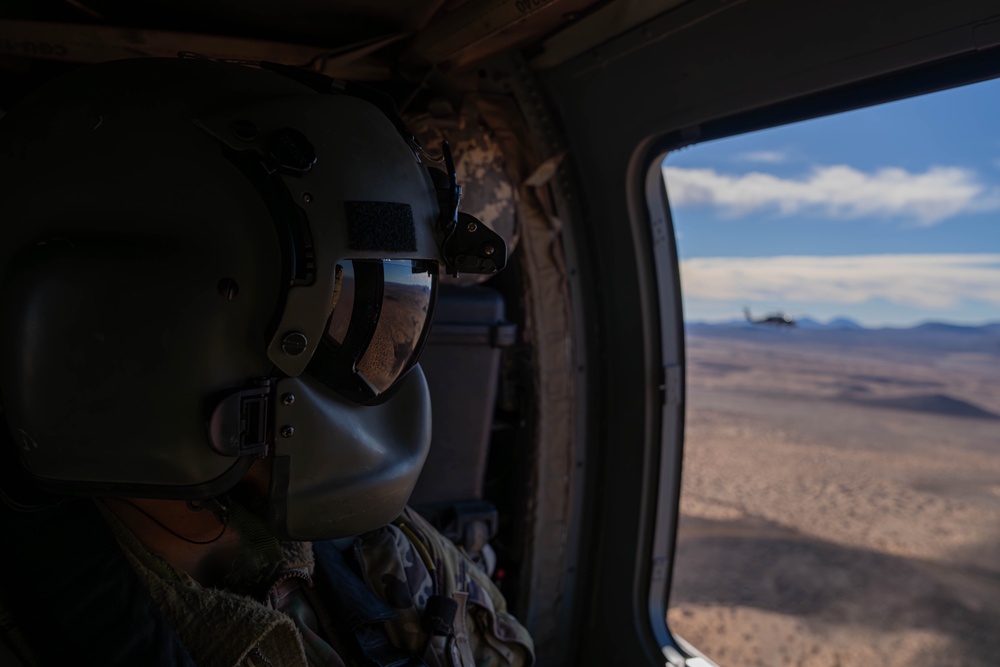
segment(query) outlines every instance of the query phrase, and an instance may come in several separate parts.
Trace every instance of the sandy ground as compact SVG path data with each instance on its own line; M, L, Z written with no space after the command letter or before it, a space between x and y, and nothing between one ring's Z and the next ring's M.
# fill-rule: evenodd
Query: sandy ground
M821 345L788 345L778 334L742 340L690 334L685 464L679 536L669 618L671 628L723 667L788 665L823 667L846 665L997 667L1000 663L1000 417L1000 359L997 355L865 349L843 350Z

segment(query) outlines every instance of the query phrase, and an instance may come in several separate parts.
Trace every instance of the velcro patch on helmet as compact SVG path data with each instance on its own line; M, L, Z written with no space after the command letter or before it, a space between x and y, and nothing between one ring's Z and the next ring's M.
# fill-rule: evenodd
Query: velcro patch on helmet
M415 225L411 206L407 204L386 202L348 201L345 205L346 220L348 224L349 249L360 251L415 252L417 248Z

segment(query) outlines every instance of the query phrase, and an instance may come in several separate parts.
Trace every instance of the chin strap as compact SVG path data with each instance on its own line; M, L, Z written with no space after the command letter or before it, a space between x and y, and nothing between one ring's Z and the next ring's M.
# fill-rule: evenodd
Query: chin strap
M187 508L192 511L201 511L209 508L217 517L221 525L218 534L207 540L197 540L186 537L168 526L154 515L127 498L112 497L108 499L126 504L144 516L162 529L178 539L193 545L207 545L217 542L225 533L228 527L229 519L229 509L217 499L212 499L205 501L187 501Z

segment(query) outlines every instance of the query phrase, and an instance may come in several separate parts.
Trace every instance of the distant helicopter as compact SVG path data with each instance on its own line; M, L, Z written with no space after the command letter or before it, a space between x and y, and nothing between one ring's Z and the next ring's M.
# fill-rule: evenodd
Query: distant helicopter
M796 326L796 321L779 311L768 315L760 319L754 319L751 314L749 307L744 307L744 313L747 320L750 324L766 325L770 325L782 327L792 327Z

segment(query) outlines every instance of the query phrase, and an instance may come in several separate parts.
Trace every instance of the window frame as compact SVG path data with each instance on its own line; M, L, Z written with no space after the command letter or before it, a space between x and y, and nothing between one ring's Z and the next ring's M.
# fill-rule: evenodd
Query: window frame
M666 360L675 342L670 339L674 323L664 309L665 294L675 295L680 313L683 288L679 276L679 260L671 210L662 169L671 152L699 143L731 137L974 84L1000 77L1000 46L985 51L918 66L706 122L696 126L664 134L651 141L647 149L640 151L645 169L645 209L642 213L648 224L660 296L661 346ZM665 632L655 630L669 664L691 667L717 667L699 650L671 631L665 617L669 609L680 502L680 483L683 475L684 423L684 390L687 363L683 360L683 321L681 317L681 414L676 418L681 427L680 441L671 447L676 440L667 411L671 408L665 400L662 440L665 449L661 462L661 477L657 495L654 546L650 558L653 563L666 557L669 570L663 578L650 580L648 606L654 629L658 625L654 613L662 607ZM676 456L678 470L672 470L665 464Z

